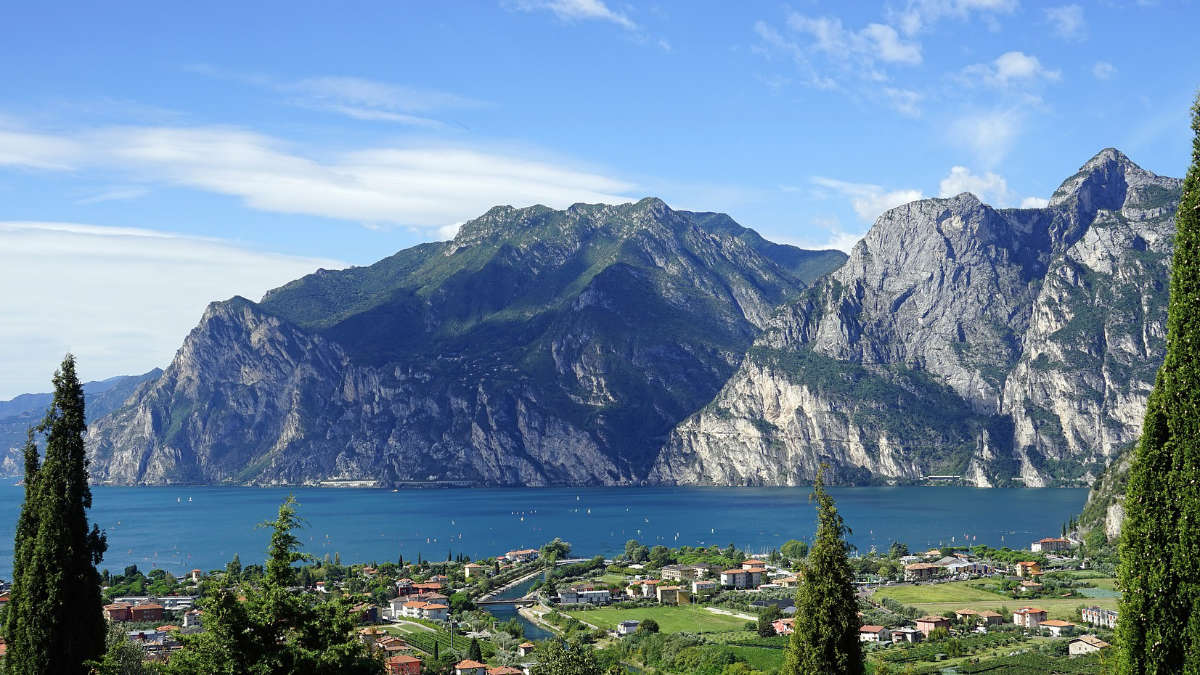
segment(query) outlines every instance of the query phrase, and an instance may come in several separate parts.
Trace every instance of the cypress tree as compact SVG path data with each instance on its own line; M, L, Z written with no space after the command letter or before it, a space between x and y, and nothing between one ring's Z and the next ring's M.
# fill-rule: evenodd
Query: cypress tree
M94 525L89 529L86 511L91 505L84 440L86 430L83 389L76 375L74 358L68 354L54 378L55 393L51 407L38 429L47 439L44 460L39 467L32 432L25 447L26 493L14 544L14 579L6 634L9 650L4 664L8 673L49 674L75 674L88 672L85 662L100 658L105 650L106 631L100 592L100 577L96 567L107 547L104 535Z
M797 592L794 631L786 650L782 675L808 675L819 673L858 675L864 672L863 658L858 637L859 622L857 601L853 584L854 576L848 560L848 547L843 536L849 532L832 499L823 486L824 464L815 478L811 500L817 501L818 521L817 532L807 559L802 566L802 580Z
M1176 219L1175 247L1170 287L1166 356L1149 399L1142 435L1130 473L1126 496L1126 514L1120 547L1119 581L1123 591L1117 628L1120 672L1132 674L1163 673L1200 673L1200 569L1200 317L1200 95L1192 109L1193 153Z

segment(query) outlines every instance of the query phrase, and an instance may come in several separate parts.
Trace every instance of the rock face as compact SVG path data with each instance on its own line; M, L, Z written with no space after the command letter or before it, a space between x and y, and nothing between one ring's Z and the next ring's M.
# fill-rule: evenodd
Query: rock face
M496 208L463 226L453 241L410 248L369 267L315 273L268 293L259 304L240 298L211 304L164 373L89 430L93 479L114 483L232 482L254 484L311 484L331 480L375 481L384 484L437 481L516 485L632 483L646 476L671 428L713 398L777 308L846 259L839 251L812 252L773 244L719 214L675 212L657 199L617 206L577 205L565 210Z
M713 401L676 427L650 472L650 481L670 483L795 484L811 480L819 463L828 463L834 478L843 482L904 481L940 474L980 486L1090 484L1114 454L1139 435L1147 397L1163 355L1170 254L1181 181L1145 172L1116 150L1106 149L1060 186L1047 208L995 210L968 194L915 202L886 212L853 250L847 263L781 310Z

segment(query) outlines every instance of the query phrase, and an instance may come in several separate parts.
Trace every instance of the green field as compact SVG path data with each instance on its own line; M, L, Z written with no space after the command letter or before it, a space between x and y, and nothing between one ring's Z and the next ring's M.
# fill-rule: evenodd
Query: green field
M994 610L1003 606L1011 610L1027 605L1036 606L1047 610L1049 618L1078 622L1079 618L1077 607L1084 605L1115 609L1118 602L1117 597L1064 599L1058 598L1016 599L978 588L981 581L970 581L914 586L908 585L882 588L876 591L874 599L891 598L935 615L964 608L978 610ZM1111 585L1110 581L1105 579L1088 580L1102 588Z
M675 606L656 606L625 609L617 608L604 608L592 610L566 612L571 616L585 622L607 629L615 629L619 622L625 620L643 620L652 617L659 625L660 631L665 633L684 632L722 632L743 630L747 620L731 616L712 613L697 605Z

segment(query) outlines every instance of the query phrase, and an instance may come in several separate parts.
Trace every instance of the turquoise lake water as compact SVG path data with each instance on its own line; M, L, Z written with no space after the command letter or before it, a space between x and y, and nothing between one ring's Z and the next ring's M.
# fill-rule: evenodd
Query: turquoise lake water
M444 560L452 552L482 558L516 548L536 547L557 536L571 542L577 555L616 554L631 537L649 545L733 545L753 551L767 550L793 538L811 540L815 527L815 510L808 500L809 488L740 488L694 487L493 489L414 489L395 492L380 489L181 487L95 487L91 519L107 532L109 548L101 567L117 571L130 564L173 571L220 568L237 552L244 564L263 560L268 534L254 525L272 518L286 495L295 494L308 525L300 534L306 551L317 555L340 553L343 562L381 562L398 558ZM985 489L950 487L865 487L830 489L852 533L847 539L862 551L903 540L912 549L963 542L1024 547L1037 538L1059 535L1061 524L1080 511L1088 494L1085 489ZM24 488L0 486L0 579L11 575L13 533Z

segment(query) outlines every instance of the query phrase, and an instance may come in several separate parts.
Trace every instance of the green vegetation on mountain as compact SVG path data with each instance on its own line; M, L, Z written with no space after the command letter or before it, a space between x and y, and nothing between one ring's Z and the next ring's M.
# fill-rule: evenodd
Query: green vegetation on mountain
M1121 673L1200 673L1200 497L1200 95L1192 109L1193 148L1191 161L1178 210L1168 318L1166 357L1149 400L1141 441L1135 453L1127 485L1119 574L1123 592L1117 626Z
M4 630L7 645L6 672L31 675L87 673L84 663L98 658L105 651L106 625L101 611L100 578L96 568L107 547L105 537L94 524L89 528L87 512L92 503L84 444L86 430L84 392L76 375L74 358L68 354L54 378L54 396L49 409L37 431L45 437L45 452L40 464L32 430L25 448L25 498L18 521L14 545L13 583Z

